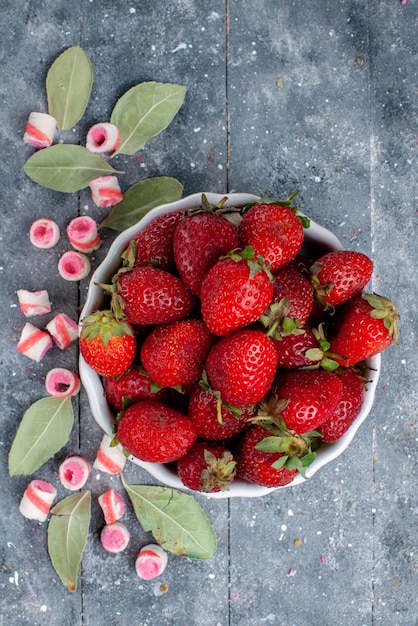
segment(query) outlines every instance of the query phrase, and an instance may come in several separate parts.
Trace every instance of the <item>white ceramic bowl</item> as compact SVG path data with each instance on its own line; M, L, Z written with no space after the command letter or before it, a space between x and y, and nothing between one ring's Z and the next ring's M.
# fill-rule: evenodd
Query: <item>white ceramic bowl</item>
M103 305L105 296L98 283L106 284L118 269L121 261L120 256L132 238L156 217L172 211L191 209L200 206L202 193L196 193L173 203L162 205L151 210L140 222L121 233L113 242L105 259L92 275L86 301L79 320ZM380 354L366 361L369 369L365 374L368 381L363 407L355 421L339 441L331 444L323 444L318 451L316 459L306 470L306 475L309 479L322 467L335 459L343 453L370 412L373 402L380 370ZM115 423L114 416L105 399L101 377L88 366L82 357L80 357L80 376L88 397L94 419L107 434L111 434ZM309 228L305 230L305 242L302 250L307 252L311 247L320 248L322 253L332 250L343 249L343 245L333 233L311 220ZM232 483L229 490L206 495L217 498L240 497L256 497L265 495L277 489L254 485L236 478ZM131 456L131 461L142 467L163 484L178 489L186 489L172 468L166 465L143 462ZM242 193L221 194L205 193L210 203L217 204L226 195L228 199L224 206L240 207L259 200L258 196ZM299 473L292 482L281 489L303 483L305 480Z

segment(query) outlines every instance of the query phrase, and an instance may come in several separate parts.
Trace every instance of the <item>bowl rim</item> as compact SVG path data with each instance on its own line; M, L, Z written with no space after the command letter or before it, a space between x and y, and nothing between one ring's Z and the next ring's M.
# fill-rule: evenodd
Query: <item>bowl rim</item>
M254 497L263 496L278 490L303 484L315 475L317 471L340 456L347 448L372 409L380 373L381 359L380 354L366 360L367 368L365 374L367 380L365 398L359 415L344 435L337 441L331 444L323 443L314 462L306 470L306 479L299 473L292 482L282 487L267 487L253 484L236 478L231 484L229 490L213 493L195 492L184 485L178 476L163 464L144 462L130 455L127 459L144 469L161 483L172 488L198 493L209 498ZM223 194L208 192L197 192L174 202L162 204L152 209L136 223L116 236L103 260L92 274L89 282L87 296L79 318L79 331L84 317L99 307L104 298L103 290L98 285L106 282L120 266L120 256L134 236L155 218L169 212L192 209L200 206L203 193L211 204L217 204L226 197L224 207L243 206L260 200L260 196L252 194L235 192ZM115 418L104 396L101 378L85 361L80 354L79 359L79 370L80 378L87 395L90 408L94 419L106 434L112 435L115 422ZM305 229L305 244L320 238L324 248L344 250L344 246L336 235L309 217L310 223L309 229ZM305 215L298 210L299 215Z

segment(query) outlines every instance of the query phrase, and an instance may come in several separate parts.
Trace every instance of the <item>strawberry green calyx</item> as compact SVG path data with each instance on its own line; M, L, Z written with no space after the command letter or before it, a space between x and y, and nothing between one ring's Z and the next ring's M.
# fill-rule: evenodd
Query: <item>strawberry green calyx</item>
M239 262L243 260L247 261L250 272L250 278L253 278L258 272L263 271L265 272L271 282L273 282L273 277L269 268L269 266L261 255L255 255L253 247L249 245L242 249L235 249L230 251L227 255L219 258L229 258L235 262Z
M288 404L288 400L278 400L274 393L271 396L267 396L261 403L257 415L249 420L264 428L269 434L255 446L256 448L265 452L275 453L279 452L283 455L272 464L275 469L279 469L283 467L287 469L295 469L306 479L305 468L311 464L316 457L315 449L319 446L320 440L318 431L314 431L304 434L299 434L294 431L287 428L281 414Z
M91 340L99 336L106 347L113 336L122 337L126 335L133 337L133 331L130 325L116 318L111 310L99 310L89 315L82 320L81 339L87 338Z
M399 329L399 324L400 316L394 303L389 299L375 293L369 294L363 293L362 298L373 308L370 312L371 317L383 320L384 325L388 332L388 336L393 339L394 343L398 345L400 332Z
M317 348L312 348L306 351L305 356L310 360L314 362L314 365L310 365L301 369L316 369L321 368L328 371L334 371L340 366L336 359L340 359L340 356L329 351L330 347L330 344L325 335L324 326L325 325L321 324L317 328L312 330L318 345Z
M203 469L200 475L202 491L211 492L214 486L218 486L221 491L229 489L230 484L236 473L236 463L233 458L232 454L229 450L225 450L220 458L217 458L213 453L206 449L204 451L204 458L208 468Z
M306 333L303 326L297 319L289 317L288 315L290 308L289 300L286 297L277 302L272 303L268 309L260 316L259 320L267 330L266 335L275 339L279 340L283 337L291 334L298 335Z

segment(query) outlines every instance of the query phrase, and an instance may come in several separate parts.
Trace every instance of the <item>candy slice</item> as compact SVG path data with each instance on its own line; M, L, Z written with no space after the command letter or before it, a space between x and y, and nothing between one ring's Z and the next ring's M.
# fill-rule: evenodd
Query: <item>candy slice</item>
M52 337L57 346L62 350L66 348L70 343L78 338L78 327L76 322L63 313L58 313L46 326L46 328Z
M23 328L21 334L20 339L16 347L16 350L34 361L39 362L44 357L46 353L53 345L52 339L48 333L27 322Z
M125 525L118 521L111 524L105 525L101 532L100 539L105 550L111 553L118 553L124 550L127 546L130 540L130 534Z
M19 506L19 511L24 517L42 522L46 520L52 504L57 492L54 486L50 483L43 480L35 479L30 482L24 493Z
M78 455L73 455L66 458L59 467L58 474L59 479L65 488L72 491L78 490L84 486L90 474L90 465L86 459Z
M72 246L77 250L83 252L90 252L99 248L101 244L101 239L98 233L96 222L89 216L81 216L73 219L69 224L67 228L67 235Z
M90 261L86 255L77 251L67 251L60 257L58 264L58 271L62 278L69 281L78 281L84 279L89 275L91 268Z
M98 497L98 500L103 512L106 524L111 524L115 522L121 518L124 512L125 508L125 504L123 499L121 495L112 488L111 488Z
M98 123L90 128L87 134L86 141L86 148L91 152L99 153L108 152L116 150L119 145L120 139L120 131L113 123Z
M80 380L76 373L64 368L53 368L46 374L45 385L47 393L52 397L61 398L76 395L80 389Z
M135 566L137 575L144 580L150 580L162 574L165 569L168 559L167 554L158 544L148 544L140 550L136 559Z
M36 148L43 148L51 146L56 129L57 123L56 119L49 114L37 112L31 112L27 124L23 139L27 143Z
M106 434L103 437L93 465L95 469L111 474L118 474L122 472L126 462L126 457L119 446L111 446L112 438Z
M49 313L51 310L51 305L48 293L46 290L40 290L32 292L22 289L16 291L20 309L26 317L42 315Z
M58 225L52 220L48 218L40 218L32 223L29 233L30 241L34 246L43 249L49 249L56 245L60 237L60 231Z
M115 205L123 200L123 195L121 192L117 177L111 175L109 176L103 176L92 180L89 184L94 202L98 207L103 208L109 207Z

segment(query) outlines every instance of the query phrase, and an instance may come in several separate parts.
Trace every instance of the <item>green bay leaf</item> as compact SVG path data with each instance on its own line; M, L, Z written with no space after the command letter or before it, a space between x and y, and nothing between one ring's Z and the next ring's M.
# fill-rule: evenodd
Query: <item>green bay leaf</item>
M54 62L47 73L46 88L49 114L56 118L58 129L67 130L74 126L81 118L87 106L90 96L94 77L92 65L86 52L79 46L73 46L64 51Z
M139 222L145 214L153 208L162 204L176 201L182 198L183 190L183 186L179 181L174 178L168 177L155 177L142 180L131 186L124 194L124 198L121 202L114 206L100 226L110 228L118 231L122 231Z
M195 559L210 559L216 552L216 536L213 528L202 508L194 497L174 489L166 487L139 485L127 485L122 476L122 482L131 500L138 520L145 531L151 531L156 541L165 549L177 555Z
M73 409L70 397L60 399L49 397L38 400L30 406L23 416L11 447L9 454L9 475L29 475L33 473L67 443L74 423Z
M156 136L168 126L182 105L188 88L177 84L163 83L152 81L138 84L127 91L117 102L111 114L111 122L119 128L121 134L119 146L112 156L119 154L133 155L139 150L152 138Z
M35 152L26 162L24 166L25 173L35 182L45 187L58 191L71 193L87 187L90 181L98 177L120 173L111 166L98 155L90 152L84 147L71 144L58 144Z
M87 490L69 496L58 502L51 511L52 515L48 527L48 551L53 566L63 584L69 591L74 592L77 587L77 581L80 569L82 557L88 536L91 514L91 492Z

